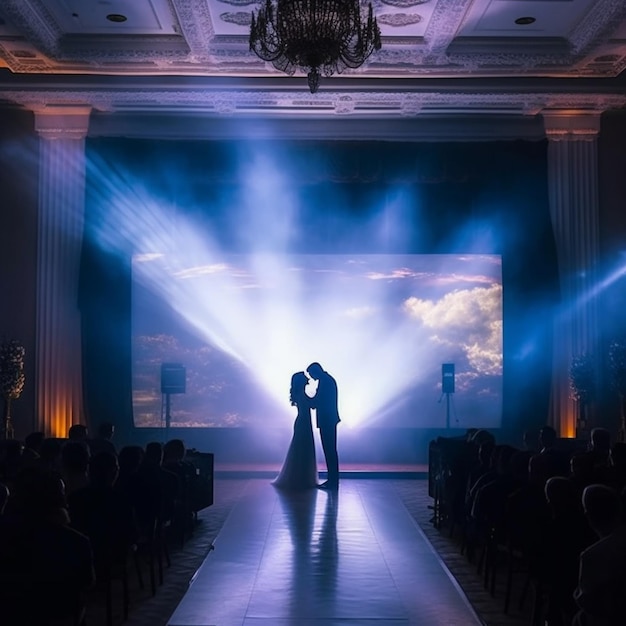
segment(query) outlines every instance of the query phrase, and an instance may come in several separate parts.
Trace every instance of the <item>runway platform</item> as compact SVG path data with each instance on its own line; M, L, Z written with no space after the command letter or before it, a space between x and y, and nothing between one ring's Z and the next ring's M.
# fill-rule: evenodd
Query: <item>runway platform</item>
M388 488L386 481L354 478L343 480L337 493L314 490L297 494L281 493L273 488L269 480L260 478L247 482L244 492L231 511L214 543L214 547L195 574L187 592L168 621L168 626L467 626L482 624L460 588L430 545L394 490Z

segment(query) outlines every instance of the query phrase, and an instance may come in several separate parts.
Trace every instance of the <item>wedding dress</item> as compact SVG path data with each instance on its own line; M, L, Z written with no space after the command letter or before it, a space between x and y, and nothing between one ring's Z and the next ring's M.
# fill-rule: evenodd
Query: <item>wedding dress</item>
M273 485L278 488L288 490L303 490L317 487L317 468L311 416L311 407L309 401L303 401L297 406L298 410L294 426L294 432L281 470Z

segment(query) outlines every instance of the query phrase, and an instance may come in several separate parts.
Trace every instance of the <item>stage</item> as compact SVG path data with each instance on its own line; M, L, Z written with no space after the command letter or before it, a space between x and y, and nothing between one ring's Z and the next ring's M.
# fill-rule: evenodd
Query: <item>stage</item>
M428 542L389 482L351 478L343 480L337 493L314 490L302 493L286 494L276 491L267 479L249 481L214 542L214 547L195 574L187 592L168 621L168 626L240 626L361 625L468 626L481 624L463 593Z
M360 463L341 463L340 468L340 475L342 479L351 479L355 478L366 479L424 479L428 477L428 464L386 464ZM271 479L276 477L281 469L281 465L277 463L232 463L215 461L214 478L258 478ZM326 479L326 468L323 462L318 462L318 471L321 481Z

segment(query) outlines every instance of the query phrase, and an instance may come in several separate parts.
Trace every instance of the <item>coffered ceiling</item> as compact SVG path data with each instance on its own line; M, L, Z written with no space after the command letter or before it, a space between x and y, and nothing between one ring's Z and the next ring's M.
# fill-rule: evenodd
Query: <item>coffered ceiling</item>
M248 49L249 16L261 6L256 0L2 0L0 10L0 100L26 107L75 104L87 105L100 112L183 112L215 115L409 117L437 114L481 113L534 115L546 109L571 108L596 111L625 106L626 30L626 2L622 0L372 0L382 35L382 50L375 52L364 67L322 80L319 93L310 95L304 75L285 76Z

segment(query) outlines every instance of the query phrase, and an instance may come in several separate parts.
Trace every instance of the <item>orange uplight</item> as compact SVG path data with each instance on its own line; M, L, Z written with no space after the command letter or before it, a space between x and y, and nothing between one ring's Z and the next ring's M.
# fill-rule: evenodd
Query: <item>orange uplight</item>
M570 404L561 414L560 419L560 435L564 438L576 438L576 408Z

